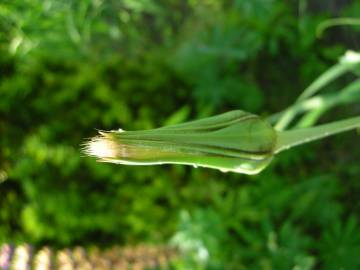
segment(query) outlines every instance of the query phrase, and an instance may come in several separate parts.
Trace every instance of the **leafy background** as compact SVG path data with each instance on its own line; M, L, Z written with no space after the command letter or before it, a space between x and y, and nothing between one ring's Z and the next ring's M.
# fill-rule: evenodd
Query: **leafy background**
M81 155L80 146L84 139L96 134L96 129L147 129L241 108L265 116L283 109L292 102L302 90L331 65L348 49L359 50L359 27L338 27L327 30L321 38L316 37L316 26L325 19L342 16L354 17L360 14L359 1L201 0L88 0L66 1L44 0L4 0L0 5L0 242L31 243L36 246L50 245L56 247L83 245L109 246L142 243L169 243L180 248L185 255L173 266L177 269L360 269L359 199L360 194L359 139L351 133L303 146L279 155L268 169L256 176L247 176L181 166L129 167L98 163ZM324 114L320 121L329 121L360 113L358 102ZM338 90L352 75L330 85L329 90Z

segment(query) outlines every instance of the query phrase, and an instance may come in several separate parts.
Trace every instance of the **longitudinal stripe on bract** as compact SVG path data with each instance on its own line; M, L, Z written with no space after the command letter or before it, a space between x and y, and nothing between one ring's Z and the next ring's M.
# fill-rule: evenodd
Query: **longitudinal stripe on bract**
M179 147L186 146L190 148L194 147L198 148L217 149L231 153L236 153L238 152L246 154L263 155L267 155L273 153L272 148L268 150L262 150L257 151L238 149L234 150L234 148L232 147L222 147L214 145L209 145L197 143L180 142L180 143L174 140L166 140L166 141L154 139L136 139L136 146L140 146L142 142L144 147L152 148L145 143L150 142L158 143L158 145L164 144L168 145L169 141L170 142L175 146ZM120 141L120 146L132 144L133 140L129 139L124 139L120 138L118 139L125 143L123 145ZM171 149L170 147L166 147L167 149Z
M255 119L258 123L262 121L258 116L249 115L240 121L240 119L235 120L229 123L221 124L214 126L210 126L194 128L183 128L171 126L157 129L153 129L140 131L110 131L104 133L111 134L115 134L120 136L123 138L132 138L137 139L138 137L149 136L156 134L156 136L165 136L167 135L172 136L182 134L187 137L188 133L186 132L193 132L197 135L202 135L203 132L205 136L207 132L211 135L214 134L218 135L222 131L232 125L236 124L240 124L240 122L244 122ZM236 136L244 136L239 134L235 135L231 134L231 135ZM244 134L247 135L243 130L242 134ZM177 134L173 134L174 131ZM99 133L102 134L104 132Z
M135 142L130 139L126 139L118 138L119 142L118 143L119 148L130 148L132 147L137 148L142 147L143 149L147 148L149 149L156 148L158 149L162 145L166 145L163 150L177 152L181 149L185 152L189 154L193 153L195 155L196 153L201 154L209 154L207 155L215 154L232 157L245 158L249 160L260 160L266 157L272 153L272 149L267 151L255 151L245 150L239 149L235 150L232 148L227 148L214 145L206 145L194 143L189 143L183 142L179 143L175 141L170 140L165 142L165 141L153 139L144 139L136 140L136 146L130 145ZM173 151L169 145L168 147L170 141L174 147ZM157 145L151 146L147 145L150 142ZM195 148L197 149L197 151L191 150Z
M211 140L215 138L222 138L225 140L248 140L248 136L247 132L243 132L240 134L235 135L231 134L220 134L213 132L205 133L203 134L195 132L192 138L198 138L194 141L187 141L186 139L188 135L186 134L175 135L170 133L160 133L154 134L155 129L146 133L142 132L140 134L135 132L132 135L127 132L120 133L112 132L108 133L110 137L114 136L114 139L123 145L130 144L146 147L150 143L157 143L157 146L166 145L166 149L171 149L169 143L175 148L193 148L197 149L201 146L203 151L214 149L223 152L233 153L236 157L239 153L241 154L256 155L260 156L265 155L272 154L275 143L273 140L268 140L257 147L252 146L253 149L245 149L240 147L241 145L236 146L232 145L227 147L225 146L220 147L215 144L209 144L205 141L208 139ZM199 138L204 140L204 142L199 141ZM263 139L261 135L259 139Z
M258 120L259 118L257 115L247 114L243 116L245 117L240 118L236 118L230 121L225 122L223 121L219 121L219 123L208 125L210 124L207 124L203 126L197 126L199 122L203 120L199 120L191 122L184 124L180 124L162 127L161 128L146 130L140 131L144 134L151 133L154 131L159 132L165 131L163 132L175 131L177 132L181 130L182 131L199 131L210 132L214 130L220 130L224 127L244 121L257 118ZM137 131L126 131L124 135L128 136L135 135L139 132ZM116 133L118 131L108 131ZM193 126L196 125L195 127Z
M200 131L209 132L217 130L221 130L224 127L226 127L230 125L242 122L256 118L260 118L258 116L249 114L250 115L244 115L244 117L240 118L236 118L230 121L226 122L220 122L213 125L196 127L191 127L186 125L182 126L181 124L172 126L164 127L156 129L156 130L160 131L164 130L169 131L175 130L173 131L178 131L179 129L183 131L189 131L187 130L194 131Z

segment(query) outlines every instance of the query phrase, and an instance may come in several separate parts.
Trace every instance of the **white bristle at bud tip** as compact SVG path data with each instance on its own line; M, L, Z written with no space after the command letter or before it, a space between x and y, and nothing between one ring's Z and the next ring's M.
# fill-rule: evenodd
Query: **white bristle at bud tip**
M97 137L95 138L94 138L86 144L85 149L84 149L86 154L100 158L115 158L117 153L116 148L116 144L109 139L104 137Z

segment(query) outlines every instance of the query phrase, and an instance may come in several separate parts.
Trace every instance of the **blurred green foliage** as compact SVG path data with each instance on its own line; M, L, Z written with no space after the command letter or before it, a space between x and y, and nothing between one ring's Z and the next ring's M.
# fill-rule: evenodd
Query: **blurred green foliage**
M359 49L357 29L344 28L328 29L320 40L316 38L316 26L324 19L336 16L355 16L360 14L359 1L347 1L341 4L335 1L225 0L161 0L121 1L83 0L79 1L31 0L22 1L4 0L0 5L0 241L20 242L25 241L39 245L48 244L55 246L86 244L106 245L145 242L162 243L168 241L183 250L186 255L173 266L180 269L360 269L359 197L360 193L359 141L354 140L353 134L346 134L286 152L278 157L272 166L260 175L252 177L180 166L145 167L128 167L97 163L92 159L82 157L80 146L84 138L94 136L96 129L146 129L234 109L242 109L266 115L282 110L313 80L336 61L347 48ZM324 120L360 114L359 102L324 114ZM338 90L344 81L352 79L350 75L330 85L329 90Z

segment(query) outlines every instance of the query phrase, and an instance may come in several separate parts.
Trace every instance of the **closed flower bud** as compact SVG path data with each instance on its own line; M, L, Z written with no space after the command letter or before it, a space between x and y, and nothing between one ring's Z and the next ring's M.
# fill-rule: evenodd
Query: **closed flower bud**
M116 131L102 132L85 144L85 152L89 155L97 157L99 161L132 165L148 165L169 163L190 165L214 168L224 171L231 171L249 174L255 174L262 170L270 161L273 155L276 142L276 132L266 121L255 115L241 111L232 111L220 115L190 122L155 129L140 131Z

